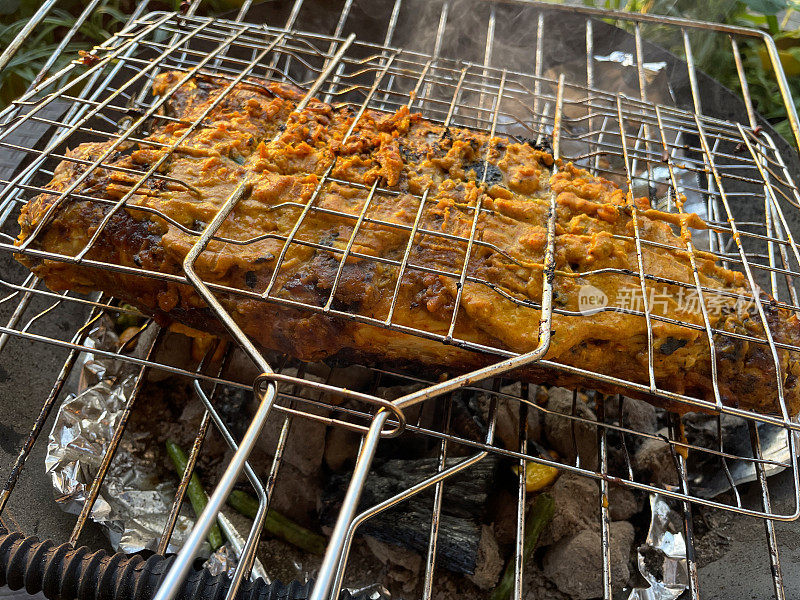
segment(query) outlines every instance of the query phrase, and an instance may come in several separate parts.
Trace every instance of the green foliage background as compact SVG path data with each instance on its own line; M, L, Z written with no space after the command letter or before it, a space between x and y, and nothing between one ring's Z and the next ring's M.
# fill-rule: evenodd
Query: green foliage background
M29 36L10 62L0 73L0 109L25 91L86 6L88 0L57 0L55 6ZM103 0L80 28L68 47L69 51L58 57L50 72L54 73L76 57L78 50L87 51L108 38L120 29L136 6L136 0ZM5 49L42 4L42 0L0 0L0 51ZM203 14L213 14L230 8L237 3L232 0L212 0L203 2ZM181 0L151 0L146 10L177 10Z
M800 111L800 30L790 27L791 15L800 7L799 0L584 0L585 4L597 7L684 17L759 28L770 33L776 41L795 101ZM0 71L0 109L24 92L85 6L85 0L58 0L56 6L26 41L6 68ZM791 133L776 82L762 43L748 42L741 47L751 93L758 112L772 121L777 130L787 139L791 139ZM63 56L59 56L51 72L55 72L76 56L77 51L90 49L116 32L135 7L136 0L104 0L83 25ZM695 59L702 70L732 89L740 90L740 83L731 54L730 44L726 36L694 33L691 40ZM0 0L0 49L4 49L40 6L41 0ZM675 28L646 25L642 29L646 39L683 56L683 42ZM201 13L214 14L237 5L237 0L208 0L203 2ZM176 10L181 0L152 0L147 10Z
M584 0L584 4L600 8L606 8L703 20L760 29L772 35L776 42L795 104L800 112L800 30L791 25L792 21L799 22L797 11L800 7L799 0ZM789 141L793 139L782 98L764 45L761 41L740 42L740 49L751 95L757 112L771 121L776 130ZM730 39L725 35L696 32L690 34L693 56L699 68L731 89L741 92L741 85L732 54ZM641 28L644 38L671 51L684 58L684 43L677 28L654 25L647 25Z

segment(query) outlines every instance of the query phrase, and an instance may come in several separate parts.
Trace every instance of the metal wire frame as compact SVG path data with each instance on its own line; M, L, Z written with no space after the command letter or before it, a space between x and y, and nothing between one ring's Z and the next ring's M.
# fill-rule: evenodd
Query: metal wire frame
M767 181L767 177L774 176L777 182L783 181L789 183L789 192L777 190L771 192L765 189L764 196L773 195L769 202L765 201L766 212L765 215L765 224L756 223L755 225L764 228L767 233L761 234L752 233L750 237L764 241L768 246L770 250L768 256L763 256L745 255L745 259L742 263L748 263L767 272L773 289L777 288L776 275L781 275L790 279L796 271L791 267L784 266L791 260L791 255L796 252L793 247L794 243L791 239L791 232L786 224L785 220L781 219L782 213L778 207L771 206L770 202L775 202L774 195L782 196L785 200L790 200L793 196L796 200L796 192L789 176L788 170L781 160L780 156L775 150L774 144L768 139L764 140L762 136L756 136L751 131L747 132L741 130L738 136L720 134L720 137L714 137L713 145L706 144L706 147L700 149L706 151L702 153L704 166L707 159L711 154L716 157L720 157L719 146L735 139L743 138L746 145L758 170L758 174L761 179L757 177L751 177L749 182L756 185L763 181ZM659 140L658 136L654 139L649 136L656 127L652 115L650 115L647 127L641 126L641 132L636 137L633 148L630 150L628 158L638 156L641 161L653 162L656 155L648 148L651 146L657 147ZM607 123L595 131L595 135L596 147L605 146L612 146L611 150L616 149L619 153L619 145L615 146L607 142L603 142L603 138L608 139L612 137L608 132L611 128ZM431 105L430 109L432 113L438 111L440 117L442 116L444 103L440 100L431 99L423 97L424 105L421 101L421 107L428 109L428 104ZM666 137L662 131L662 127L657 127L660 133L661 141L669 148L673 155L680 151L681 147L677 136L674 142L669 142L670 137ZM688 132L692 130L691 124L682 123L676 124L673 132L686 136ZM727 173L724 168L715 165L720 173L719 178L723 180L727 179L736 180L737 176L732 173ZM760 476L763 482L763 466L793 466L785 464L781 465L771 464L767 461L754 460L754 462L761 471ZM602 115L602 110L598 107L595 113L590 113L588 119L596 123L596 119L601 115L601 122L607 119L609 115ZM682 444L677 436L671 436L670 442L670 447L679 449L687 447L687 444ZM688 164L690 168L698 171L702 170L699 163L690 161L687 163L684 158L681 158L681 168ZM723 250L723 246L720 244L720 249L717 253L719 257L728 260L736 259L734 255ZM722 237L729 232L725 228L725 222L711 223L718 227L717 233ZM452 78L444 78L444 81L437 81L437 85L446 85L452 88L458 86L458 82L454 83ZM446 8L449 4L445 4L440 21L440 31L443 31L447 18ZM781 255L783 267L777 267L775 261L775 252L776 247ZM442 75L442 71L437 62L437 67L430 69L431 77ZM455 111L456 123L459 122L459 112L456 108L467 108L457 106L453 104L453 109L448 112L452 116ZM17 335L22 333L29 334L30 327L26 326L17 330L13 330L13 334ZM523 452L519 452L516 457L522 461L536 458L528 456ZM464 75L460 80L462 90L475 92L477 89L464 88L464 82L468 76ZM540 91L543 84L552 84L552 81L546 81L537 79L534 83L538 86ZM382 98L391 98L390 91L378 89ZM739 458L734 456L725 456L725 453L720 450L720 457L723 462L728 459ZM601 469L599 476L601 481L607 481L609 475ZM627 99L616 98L612 98L611 102L624 105ZM443 437L443 441L458 442L462 442L456 437ZM646 118L640 115L637 115L630 120L643 122ZM762 259L771 261L768 266L760 265L756 261ZM441 37L437 35L436 54L441 46ZM289 56L287 55L286 65L283 74L288 76ZM426 431L424 435L431 435L436 436L442 432L432 431ZM603 432L610 431L614 431L615 427L600 427ZM297 11L301 3L297 2L293 11L293 15L297 17ZM541 64L537 59L537 74L541 74ZM485 115L477 118L485 125L487 121ZM682 475L682 482L684 485L684 491L686 494L686 477ZM430 590L430 585L428 576L426 573L426 589ZM604 110L608 111L609 98L603 98L606 104ZM661 118L654 119L660 126L664 118L662 113ZM517 581L518 585L521 580L521 565L517 564L520 571ZM628 167L628 160L625 160L626 168L635 172L635 167ZM573 422L580 422L580 418L572 414ZM539 19L539 31L542 31L543 18ZM601 150L597 150L593 157L597 159L600 155ZM774 222L770 221L771 217L782 226L777 228ZM587 40L590 39L589 30L591 26L587 24ZM431 544L435 547L435 533L431 538ZM623 440L624 440L625 428L620 426L617 430L623 431ZM521 518L518 522L521 533L523 520ZM679 463L682 456L681 452L676 452ZM762 143L766 144L767 150L762 150L760 146ZM621 140L627 136L617 134L617 138ZM436 481L437 488L442 483L443 479ZM787 306L796 306L796 302L788 303L787 301ZM776 594L780 593L777 590L783 588L776 584ZM604 443L605 435L601 435L601 444ZM630 435L637 435L639 432L630 431ZM610 564L607 559L604 563L604 568ZM793 301L792 288L790 283L789 288ZM503 450L498 448L492 448L493 452ZM771 548L775 548L777 554L777 546L772 543ZM345 14L340 20L340 24L344 22ZM698 293L704 292L698 285ZM706 132L714 131L707 126ZM604 573L604 575L608 575L607 579L610 580L610 573ZM733 40L733 48L736 49L736 42ZM612 126L615 122L613 119L609 119ZM669 163L674 169L676 165L671 162ZM637 240L641 243L646 243L646 240ZM642 62L640 57L637 57L639 64ZM341 81L341 73L335 73L340 77L339 81ZM491 56L490 52L487 49L487 56ZM709 201L715 207L716 202ZM690 521L687 521L687 527L690 527ZM432 560L430 552L429 554L429 562ZM460 75L465 72L463 70L458 72ZM742 168L747 168L747 165L741 165ZM768 504L768 493L765 500ZM607 536L607 531L604 530L604 536ZM691 448L693 451L702 449ZM768 536L769 534L769 525L767 525ZM756 448L758 448L758 443L756 438ZM787 255L787 248L791 254ZM524 492L521 492L522 496L524 500ZM774 542L774 533L771 541ZM32 319L28 324L34 323ZM771 191L773 186L768 186ZM590 69L587 63L587 71ZM553 102L552 96L549 102ZM546 114L545 109L541 113ZM706 123L705 118L701 122ZM432 555L435 556L435 548ZM631 181L636 178L632 176ZM331 90L336 86L331 86ZM665 109L661 109L663 114ZM713 184L709 182L709 187ZM779 187L780 183L774 187ZM647 279L646 275L642 279ZM29 293L29 295L39 295ZM523 402L521 406L526 406ZM768 520L764 522L770 524ZM766 215L772 215L768 218ZM414 431L412 428L408 431ZM476 119L473 115L472 119ZM731 157L736 158L732 154ZM717 193L717 197L721 194ZM743 231L742 235L746 235ZM330 92L334 94L337 92Z
M441 442L442 453L439 464L443 466L448 448L457 455L464 453L457 450L466 448L474 450L473 459L453 470L443 468L413 487L377 507L369 509L355 520L355 524L350 527L346 541L348 545L351 541L358 525L377 513L396 505L409 497L432 487L440 494L448 476L468 467L475 461L482 459L487 453L499 454L523 462L541 458L522 451L523 445L518 449L506 449L495 442L491 435L483 439L466 440L462 435L455 434L446 426L442 429L433 429L418 421L406 424L405 435L417 436L421 439L438 438ZM573 413L561 417L581 426L598 426L598 442L602 447L608 447L607 434L612 434L623 440L628 439L630 443L642 434L623 422L621 415L614 420L595 421L579 417L573 406ZM490 397L492 404L502 401L507 403L512 402L530 410L548 414L547 408L535 403L524 390L520 396L502 390L500 379L481 387L470 386L463 391L467 394L478 394ZM290 403L313 398L312 389L305 385L293 385L283 389L280 395L283 403L275 405L275 410L283 412L286 419L303 414L291 410ZM664 441L672 447L675 460L679 461L686 452L695 453L708 452L709 448L678 441L682 438L676 433L672 433ZM218 373L207 375L187 370L182 373L188 380L194 378L197 389L203 380L214 387L227 386L232 385L230 381L220 378ZM419 379L415 380L404 375L382 371L374 371L374 381L368 385L373 391L384 381L389 380L432 384ZM346 553L340 553L340 561L336 569L336 577L341 580L345 575ZM304 376L301 372L293 376L290 371L282 378L287 384L301 382ZM628 400L622 397L615 399L607 399L608 403L618 403L617 415L625 414L624 406ZM715 453L720 458L720 462L727 460L741 460L740 456L720 450ZM770 468L782 467L790 469L790 464L760 459L759 463ZM119 309L110 305L106 302L99 302L104 314L116 315ZM99 318L97 310L82 328L83 332L88 331ZM429 565L424 586L431 588L435 569ZM617 482L618 473L610 473L601 468L599 472L606 477L600 481L610 480ZM297 364L286 360L284 364L276 363L276 370L281 372ZM430 550L425 563L431 565L435 564L435 547ZM74 528L78 536L85 525L85 520L80 520ZM584 473L580 469L570 468L570 465L553 463L564 469ZM279 475L268 479L274 485L280 485L281 479ZM685 468L681 473L683 485L689 486ZM165 365L151 361L147 366L151 368L161 368ZM205 434L205 427L201 425L196 444ZM626 471L632 471L630 457L626 456ZM438 523L438 508L432 515L432 524ZM114 451L113 446L103 463L109 463ZM490 428L494 427L495 419L493 414L488 420ZM520 582L525 566L520 564L518 567ZM4 487L4 495L7 496L14 487ZM520 532L524 531L524 519L518 523ZM32 445L36 438L32 431L32 438L26 446ZM238 389L247 389L245 384L237 384ZM354 416L359 412L350 408L349 413ZM175 523L167 523L166 528L173 527ZM651 434L650 438L659 439L657 435ZM205 394L213 398L213 391ZM435 546L435 537L430 543ZM603 509L608 510L607 503ZM523 481L520 490L524 489ZM68 360L67 367L72 363ZM277 451L276 456L282 456ZM525 507L524 501L520 506ZM204 396L197 396L202 400Z
M448 110L448 116L445 120L446 123L453 115L455 111L454 108L454 103L452 103ZM466 72L463 68L461 71L461 75L459 78L459 83L457 87L463 87L463 83L465 79L464 75ZM480 243L477 240L476 243ZM441 71L441 67L439 70ZM619 98L618 101L619 104ZM463 276L463 270L462 273Z
M601 493L601 512L603 559L603 579L604 597L610 598L612 591L611 585L609 531L608 524L609 520L608 515L608 498L607 494L608 490L607 453L607 439L606 432L604 429L600 437L600 449L599 449L601 469L600 477ZM514 597L518 598L522 597L522 568L519 550L524 529L524 498L525 498L523 477L520 477L518 521L517 550L515 564L515 584ZM770 557L772 564L773 579L776 597L782 598L785 595L783 587L777 550L777 546L771 522L767 520L767 533L770 550ZM687 538L690 550L688 564L690 576L690 589L692 597L698 597L698 581L696 564L691 549L692 532L690 507L688 503L684 503L686 531ZM685 461L682 454L679 454L674 451L674 446L671 446L681 478L681 486L683 491L687 490L686 474L685 467ZM757 471L759 480L762 486L763 506L768 506L768 493L766 487L766 483L762 464L758 464ZM639 52L637 57L639 66L640 74L642 67L640 31L637 23L636 33L637 49ZM621 134L620 137L624 143L626 135L622 125L622 112L620 99L618 99L618 109ZM624 149L626 168L629 187L632 187L632 180L630 168L628 165L628 157L627 148L623 147ZM430 549L429 551L427 565L431 565L435 551L436 544L435 539L431 539ZM430 581L430 568L426 572L425 592L423 597L429 597L431 588ZM432 530L432 536L435 536L435 524L437 521L437 504L434 504L434 511ZM341 574L337 574L337 578L333 587L332 593L332 597L335 596L338 584L341 580ZM315 598L326 598L326 590L321 590L315 593ZM640 258L640 281L644 292L645 278L641 272L642 267ZM598 412L598 417L602 422L604 415L600 405ZM590 25L590 21L587 25L587 39L591 40ZM352 526L358 525L359 519L350 518L350 522ZM587 76L591 79L591 71L588 66L590 63L587 59ZM492 26L490 23L490 33L487 34L487 40L492 40L491 30ZM753 428L756 433L751 439L757 444L757 431ZM723 458L723 466L730 477L724 457ZM794 456L793 441L788 441L792 450L792 456ZM442 452L442 459L444 456L446 446L443 441ZM692 90L696 95L696 85L692 77L693 85ZM650 338L649 343L650 350L649 352L652 356L652 341ZM335 561L336 552L329 552L327 556L333 556ZM699 284L696 278L697 290L702 294ZM715 178L719 184L719 177L714 168L715 174ZM652 373L652 360L651 363L651 389L653 380ZM707 315L703 316L708 328L708 320ZM645 100L645 93L642 86L642 99ZM754 454L760 458L760 453L754 449ZM736 496L737 502L741 500L737 490ZM524 441L524 434L521 430L520 439ZM751 285L753 285L753 279L748 271ZM637 235L637 245L642 244ZM644 79L640 77L640 85L642 85ZM759 158L753 155L754 160L759 161ZM620 406L620 408L619 415L624 414ZM706 145L706 155L710 154ZM663 126L660 130L663 138ZM736 46L734 40L734 50L736 53ZM359 472L357 467L355 479ZM444 8L442 14L444 19L445 12ZM437 486L437 497L440 490ZM671 165L670 169L671 175L673 170ZM521 416L520 422L525 422ZM629 464L628 471L632 473ZM622 437L624 447L624 433ZM628 457L627 450L624 456ZM523 460L520 465L525 465ZM776 288L773 282L773 290ZM720 449L722 443L720 437ZM342 563L346 559L340 559ZM751 110L752 105L748 105ZM659 123L661 126L661 121L659 118ZM767 211L772 211L768 207ZM769 256L773 256L771 251ZM796 480L796 470L795 472L795 482ZM675 183L673 175L673 184ZM734 490L737 488L733 485ZM587 55L591 56L591 52Z
M471 94L480 93L484 99L490 93L503 98L495 108L495 118L501 116L515 120L515 124L525 126L528 132L541 135L546 124L544 114L538 115L530 113L528 117L543 128L537 131L513 113L501 110L500 105L512 103L515 107L523 104L524 98L530 96L531 88L540 87L538 100L549 106L555 99L542 90L542 86L553 86L553 80L538 79L529 87L521 74L514 74L515 79L511 80L508 74L497 69L483 68L480 73L469 73L473 66L468 63L459 69L443 60L439 60L435 69L426 69L423 63L406 58L405 53L395 54L387 61L385 48L381 56L358 60L348 59L345 55L336 69L337 79L336 83L328 82L326 77L320 78L319 90L326 89L336 90L328 93L343 98L358 92L363 98L361 104L364 108L380 91L383 104L391 108L399 103L394 99L407 96L393 89L382 89L379 82L391 73L397 89L402 89L401 80L410 80L409 72L416 74L422 66L421 75L416 77L415 91L421 88L427 76L445 98L450 95L450 101L429 96L418 100L424 103L426 114L430 112L432 120L448 124L460 124L466 121L483 127L489 122L490 110L486 108L473 109L465 99ZM628 135L611 137L608 128L611 119L623 126L622 116L639 124L640 132L635 135L635 146L627 148L629 162L651 164L657 154L648 148L659 140L648 137L648 130L657 127L669 151L678 148L677 142L700 127L685 114L674 109L659 108L659 114L643 100L638 103L574 85L575 90L587 93L585 97L581 96L566 104L588 108L593 123L602 118L603 127L578 135L577 139L592 140L587 144L594 147L592 151L573 157L578 161L595 160L601 152L607 157L622 159L626 158L618 148L620 139L627 139ZM256 71L259 56L272 50L290 53L298 63L302 43L311 44L307 39L293 44L285 42L278 32L271 41L259 41L260 45L248 42L246 29L240 27L232 37L218 23L198 20L190 34L185 33L188 21L184 19L183 27L168 22L159 24L175 38L182 42L188 39L211 38L216 44L216 50L210 53L181 47L181 61L188 70L186 77L201 70L214 58L217 63L213 72L232 79L226 90L244 75ZM292 207L302 208L303 212L294 229L287 237L276 235L261 236L248 240L234 240L217 237L220 241L245 245L270 237L284 240L284 246L271 283L261 295L251 291L223 286L208 286L216 292L226 292L263 299L281 304L315 310L405 332L424 336L472 349L492 352L500 356L512 356L507 350L474 343L452 337L457 313L453 314L449 335L438 335L392 322L392 313L385 319L369 318L333 308L331 299L323 306L314 306L289 298L278 297L271 293L273 284L286 250L291 244L304 245L317 248L321 247L318 242L301 239L295 235L302 222L303 216L311 212L335 212L314 206L312 201L305 205L288 202L282 205L281 209ZM718 145L743 144L747 141L742 139L753 133L744 133L727 123L706 119L703 132L707 136L712 136L716 154L730 160L730 165L713 169L721 180L730 180L738 184L759 184L766 172L775 182L768 185L773 202L778 204L778 199L793 202L793 196L797 193L791 180L785 180L779 172L786 169L779 155L765 152L760 160L764 165L760 170L750 158L724 153L719 150ZM463 280L488 286L501 296L523 305L536 309L540 308L537 303L518 298L490 282L468 275L464 267L469 261L464 260L460 269L451 271L430 268L420 264L410 264L407 255L403 261L370 257L351 250L352 244L343 249L337 248L330 249L332 253L342 255L339 259L340 266L349 256L386 263L397 268L401 274L410 271L430 272L451 277L459 283ZM411 241L419 235L446 238L465 245L465 258L469 255L473 245L488 247L493 251L503 253L507 258L514 259L501 250L475 238L474 234L462 239L444 233L390 223L368 216L336 212L336 216L354 221L351 239L355 239L362 224L369 223L407 232ZM125 140L147 142L134 135L137 126L145 122L167 99L161 98L147 108L140 117L125 130L121 135L79 125L72 127L56 141L63 142L76 132L102 136L113 141L112 147L107 150L101 158L93 162L79 179L85 178L95 168L102 167L114 169L103 162L103 158ZM744 237L769 244L770 248L779 247L783 251L782 257L795 260L799 257L796 248L784 229L777 227L779 231L772 235L767 235L742 229L733 230L730 224L712 221L710 225L718 238L740 239ZM93 117L103 117L102 109L112 110L119 114L128 109L114 104L113 99L117 93L125 94L124 89L139 78L144 79L155 67L153 61L142 61L132 79L127 80L124 86L108 98L87 108L87 114L81 119L84 123ZM125 271L121 266L98 263L85 259L86 254L100 235L101 226L87 246L73 257L57 256L30 249L30 245L36 238L36 232L22 245L21 251L37 256L79 262L95 268L110 268ZM781 266L761 264L757 253L749 252L738 258L739 264L768 273L773 279L778 272L791 279L797 268L788 262ZM696 405L737 414L745 414L737 409L724 407L719 400L715 404L674 394L656 387L652 377L652 355L648 365L651 377L650 385L642 388L647 391ZM644 296L647 290L645 280L692 289L690 285L657 278L647 274L640 264L639 274L610 269L581 273L585 277L616 272L638 281ZM703 155L701 168L699 158L681 157L680 170L692 173L704 173L708 163L707 155L711 150L708 142L692 149ZM113 203L104 224L125 204L149 177L157 177L156 172L158 165L153 165L121 199ZM648 322L659 320L703 331L703 326L680 322L651 312L646 304L643 310L629 310L612 307L606 308L645 317ZM769 339L717 331L706 325L705 332L709 338L718 333L760 344L768 344L772 347L794 349L794 347L772 343ZM220 57L223 51L229 55L231 46L240 42L258 54L249 61ZM174 44L153 43L152 47L165 62L157 68L175 68L167 58L178 47ZM20 127L28 120L37 120L36 110L32 110L8 124L6 132L0 133L0 138ZM59 195L49 214L68 196L86 199L90 197L68 193L80 183L76 181L69 189ZM311 53L320 67L333 58L320 49ZM8 185L7 190L43 191L42 187L26 185ZM39 165L46 159L64 157L51 151L38 153L36 161ZM729 252L717 251L717 257L730 263L737 263L737 257ZM171 276L137 270L137 273L180 281L185 279L180 276ZM653 242L643 239L636 233L632 238L641 252L641 245L658 245ZM320 181L319 190L329 181L347 185L329 174ZM421 212L424 205L434 201L424 195L419 197ZM394 195L395 191L377 187L376 192ZM575 314L556 307L554 313L569 315ZM357 82L365 78L374 82L368 87ZM240 73L238 77L226 76L226 70ZM571 119L573 126L579 126L583 118ZM719 292L701 287L697 292L715 293ZM203 121L199 119L190 125L189 132ZM339 66L350 66L353 73L344 72ZM784 308L795 309L795 304L783 303ZM39 232L44 227L47 218L36 227ZM188 233L197 234L201 232L181 227ZM772 209L782 216L782 211L779 205ZM478 207L473 210L476 219L482 208ZM318 78L321 71L316 68L311 70ZM633 182L638 176L631 172L629 179ZM154 209L146 209L160 216L167 218ZM309 59L303 66L308 68L313 62ZM131 63L138 65L138 59L130 58ZM6 243L4 249L12 249L11 243ZM79 101L65 95L64 100ZM785 226L785 219L775 219ZM490 77L484 77L483 72L490 72ZM498 95L502 81L503 93ZM599 377L588 371L585 375ZM784 411L782 422L788 420ZM610 381L604 376L599 376L601 380ZM754 294L751 300L758 302ZM330 297L335 293L335 284ZM52 101L49 97L44 103ZM684 142L682 149L687 150ZM790 250L787 257L787 245Z

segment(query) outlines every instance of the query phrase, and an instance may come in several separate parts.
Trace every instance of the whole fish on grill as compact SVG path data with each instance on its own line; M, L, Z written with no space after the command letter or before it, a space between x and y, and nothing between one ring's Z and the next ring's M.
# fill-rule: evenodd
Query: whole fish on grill
M653 376L658 389L715 402L715 385L724 404L769 413L779 412L778 380L791 414L800 410L797 380L800 333L797 316L756 289L776 351L778 370L751 290L743 274L723 268L712 253L694 252L713 341L710 345L685 239L708 226L694 214L673 215L652 209L647 199L632 200L617 185L568 163L557 162L546 149L481 132L431 123L404 107L393 113L310 100L302 111L294 111L304 92L286 84L251 79L227 89L229 81L201 74L182 82L182 73L166 71L155 80L154 94L168 99L147 136L118 144L97 169L85 172L111 148L113 140L80 144L59 165L45 192L30 200L21 211L19 245L34 236L18 259L55 290L102 290L157 316L217 334L224 330L191 285L144 273L181 275L184 257L240 182L247 182L246 191L195 264L196 271L210 286L240 327L259 344L307 360L336 359L400 368L460 373L496 362L499 356L464 348L464 343L523 354L537 347L550 193L557 194L553 334L546 360L587 371L581 374L538 364L516 373L523 379L618 392L625 384L594 379L593 372L649 386L648 335L634 233L634 218L638 224L651 324ZM72 257L82 251L106 218L105 224L81 263L58 260L39 251ZM156 163L159 167L118 210L113 208ZM459 282L473 225L474 238L459 299ZM448 344L432 338L448 335L454 310L457 318ZM85 174L83 181L61 201L58 195ZM392 321L389 329L362 320ZM101 268L106 264L128 267L125 271ZM349 245L349 256L340 269L340 259Z

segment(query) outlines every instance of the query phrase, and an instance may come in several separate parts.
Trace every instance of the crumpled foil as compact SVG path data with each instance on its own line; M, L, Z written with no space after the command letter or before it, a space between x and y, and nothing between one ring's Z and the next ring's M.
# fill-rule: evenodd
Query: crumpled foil
M727 458L726 463L730 479L718 458L710 455L700 456L689 472L689 484L693 493L703 498L713 498L731 489L731 481L736 485L756 481L755 463L744 457L753 457L753 450L747 422L742 419L723 415L721 423L723 444L726 452L743 459ZM757 425L762 459L787 464L791 462L791 452L788 435L794 435L783 427L762 423ZM691 442L704 447L714 447L714 442L718 437L716 417L698 414L685 418L687 439ZM765 476L770 477L784 470L785 466L766 463L764 467Z
M683 517L671 508L663 496L656 494L650 495L651 519L647 537L644 544L639 547L637 562L640 573L649 584L649 588L635 588L631 592L627 600L675 600L688 588L689 582L687 563L686 541L682 531Z
M230 542L226 542L210 555L204 566L215 576L222 573L226 573L230 577L232 577L238 563L238 557L236 552Z
M347 588L347 590L353 597L364 597L370 600L391 600L392 596L391 592L382 585L378 584L374 584L359 588Z
M90 487L117 428L122 420L132 392L139 367L128 362L85 352L79 359L80 375L77 392L68 396L58 410L49 438L45 461L46 472L51 476L57 504L68 513L79 514L84 506ZM166 479L149 464L133 455L124 437L109 467L90 515L91 519L101 525L115 550L130 553L156 549L176 492L175 482ZM115 352L120 344L110 321L105 321L89 333L86 346ZM180 514L167 552L177 552L195 521Z

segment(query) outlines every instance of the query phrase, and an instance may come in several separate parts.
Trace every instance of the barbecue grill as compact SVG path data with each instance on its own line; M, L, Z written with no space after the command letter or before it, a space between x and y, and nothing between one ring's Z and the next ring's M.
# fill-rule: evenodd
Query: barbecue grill
M523 546L526 517L525 464L531 460L597 480L600 490L604 598L613 597L608 498L610 483L667 497L682 511L691 597L698 598L700 583L692 547L692 509L699 504L764 520L775 598L786 598L774 525L800 516L795 415L788 414L779 381L775 415L755 413L716 402L660 389L653 375L653 332L648 328L649 386L544 360L554 313L566 314L552 300L552 268L543 285L539 347L525 356L453 337L456 313L446 336L392 321L356 315L332 302L346 260L383 261L403 272L426 269L408 260L416 237L435 234L463 248L464 262L439 275L485 286L506 299L519 301L491 282L468 276L467 264L475 248L490 245L475 235L479 206L468 239L401 225L376 220L365 207L360 215L338 214L353 230L345 248L326 247L341 265L327 304L319 306L271 294L271 286L262 294L213 284L200 279L192 267L241 197L241 185L209 224L187 231L197 238L179 277L87 259L88 246L72 258L14 245L19 208L49 181L58 162L68 159L65 149L87 140L138 141L163 102L149 93L152 77L165 70L215 75L231 87L251 76L297 84L310 97L390 111L406 106L433 121L552 145L553 153L620 183L630 194L648 195L670 212L688 210L678 199L684 193L710 225L707 239L685 241L695 272L695 288L653 277L642 268L640 246L653 243L638 237L640 306L615 307L653 322L668 319L652 312L652 292L659 285L679 285L704 298L693 256L703 249L746 276L761 319L766 319L756 286L768 291L784 309L800 309L794 282L800 271L800 252L793 236L798 224L797 153L754 112L740 50L743 43L761 43L766 50L795 136L791 143L800 143L797 117L773 40L754 30L684 20L521 1L420 5L399 0L362 7L350 0L337 7L307 7L299 0L290 5L267 5L258 21L248 1L230 18L201 17L200 2L184 3L181 13L147 12L147 2L139 3L121 32L54 73L49 62L25 94L0 113L0 146L12 167L0 177L0 255L3 261L0 342L5 364L19 369L18 353L27 348L56 348L67 356L7 474L0 498L0 516L14 500L17 484L39 467L28 460L83 351L137 366L136 385L70 534L63 547L8 532L0 537L5 582L56 597L55 576L86 598L112 584L124 596L123 572L151 578L137 592L165 600L192 592L234 598L242 586L257 595L270 587L247 583L274 488L281 485L283 452L297 420L306 419L356 432L361 440L350 481L313 586L293 585L290 597L335 598L346 583L351 544L362 523L416 495L434 490L422 595L431 597L435 577L442 497L450 479L493 455L519 463L513 597L523 598ZM144 381L155 370L188 378L206 411L155 556L145 561L116 556L84 566L85 551L77 550L98 495ZM296 360L264 353L243 334L218 299L226 293L352 319L493 355L497 362L479 371L438 381L372 368L370 393L348 389L332 366L321 380ZM227 353L244 353L258 373L248 381L226 371L212 372L206 360L190 365L158 351L163 338L148 319L132 342L146 338L147 351L139 355L94 349L86 336L104 317L139 313L107 296L52 292L11 260L15 253L192 284L235 341ZM528 385L514 386L513 369L535 362L551 370L571 373L716 415L716 431L702 442L686 440L682 417L675 414L665 435L642 431L624 420L626 397L598 399L597 419L582 417L576 390L570 414L554 413L536 402ZM241 551L241 559L230 581L191 569L198 550L243 469L261 503ZM435 440L440 449L436 469L418 483L366 510L358 502L375 454L387 438ZM235 452L177 557L163 561L192 472L213 422ZM588 427L597 432L598 465L541 454L528 443L528 416L537 412L565 420L577 448L576 429ZM740 76L741 95L722 90L695 68L691 49L698 34L725 38ZM680 478L677 486L661 486L636 474L627 449L641 439L660 439L668 445ZM352 250L358 230L366 222L402 231L409 243L402 259L378 259ZM214 398L226 388L252 390L259 402L244 436L235 440L215 409ZM487 432L473 438L453 429L451 411L458 393L483 397L490 406ZM626 54L638 95L611 90L597 73L596 55ZM690 457L714 462L729 481L731 492L722 498L704 496ZM282 423L270 468L258 469L247 461L267 418ZM653 103L647 65L664 61L677 103ZM517 449L497 442L497 406L512 406L520 426ZM788 510L776 508L767 475L782 470L791 472L792 502ZM684 56L679 59L645 41L655 25L683 39ZM732 449L723 436L723 417L746 424L749 447ZM755 497L741 493L729 465L749 464L760 493ZM293 231L282 239L284 252L293 244L316 246L295 235L305 215L319 207L296 203L300 216ZM443 405L446 416L436 428L418 418L420 404ZM765 455L761 440L766 431L784 441L786 456L780 459ZM415 387L395 400L376 392L386 380ZM162 178L154 166L110 209L117 212L148 177ZM553 264L555 213L549 218L545 274ZM98 6L91 1L61 44L66 52L79 26ZM48 0L17 39L21 42L57 2ZM504 43L517 21L532 24L513 45ZM612 445L621 449L625 467L612 470L607 456ZM741 340L765 345L778 360L767 326L765 340L739 334ZM475 44L466 44L454 25L467 19ZM715 343L704 301L699 302L706 326L694 327ZM419 11L434 23L430 36L419 37ZM1 69L14 54L15 42L0 57ZM356 185L333 177L328 170L321 182ZM106 168L104 155L85 169ZM396 193L375 183L370 193ZM418 217L429 201L421 194ZM190 130L202 126L202 117L189 124Z

